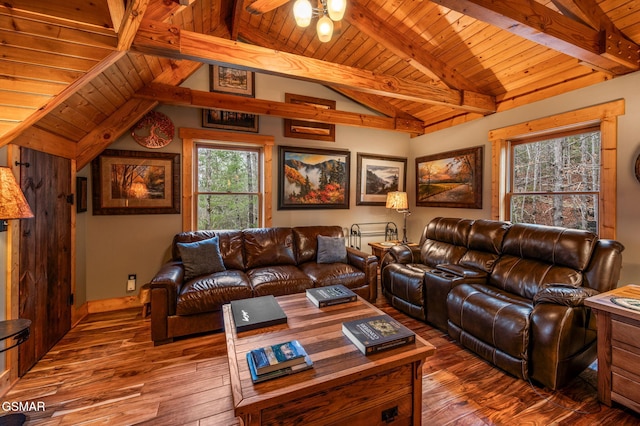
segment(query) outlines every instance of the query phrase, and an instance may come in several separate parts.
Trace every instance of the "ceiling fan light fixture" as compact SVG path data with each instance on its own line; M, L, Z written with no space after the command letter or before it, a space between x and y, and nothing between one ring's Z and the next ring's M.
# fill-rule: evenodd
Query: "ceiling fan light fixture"
M313 10L311 4L308 0L297 0L294 4L293 9L294 17L298 26L302 27L306 27L310 25L313 14Z
M333 22L327 15L323 15L318 21L316 26L317 32L318 37L321 42L325 43L330 41L333 33Z
M343 19L346 9L346 0L327 0L327 11L330 18L334 21L339 21Z

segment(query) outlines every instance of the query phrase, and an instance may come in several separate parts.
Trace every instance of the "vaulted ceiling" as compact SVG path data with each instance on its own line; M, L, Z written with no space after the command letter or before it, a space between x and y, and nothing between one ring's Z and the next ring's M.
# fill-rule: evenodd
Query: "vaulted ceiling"
M313 27L297 28L292 13L293 0L23 0L4 0L0 5L0 147L12 142L76 160L79 169L134 125L144 114L162 102L196 108L213 107L281 117L297 117L340 124L387 129L417 135L455 125L639 70L640 2L633 0L348 0L347 12L329 43L320 43ZM356 114L340 111L330 113L311 107L300 106L293 110L282 102L190 90L177 87L204 63L233 65L251 70L319 82L370 108L372 114Z

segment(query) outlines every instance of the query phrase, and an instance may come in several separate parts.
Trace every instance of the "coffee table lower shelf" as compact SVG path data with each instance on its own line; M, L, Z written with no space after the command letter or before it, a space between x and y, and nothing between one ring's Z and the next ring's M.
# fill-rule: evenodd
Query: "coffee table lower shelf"
M235 413L247 425L297 424L312 425L350 424L385 425L392 420L394 425L421 425L422 366L426 357L434 353L435 348L417 335L415 344L364 357L341 331L342 322L357 318L378 315L382 312L359 297L356 302L318 309L303 294L279 297L278 301L288 317L287 324L237 334L229 305L223 307L231 381ZM257 347L283 342L297 338L306 349L314 363L313 369L254 385L250 379L245 356L248 351Z

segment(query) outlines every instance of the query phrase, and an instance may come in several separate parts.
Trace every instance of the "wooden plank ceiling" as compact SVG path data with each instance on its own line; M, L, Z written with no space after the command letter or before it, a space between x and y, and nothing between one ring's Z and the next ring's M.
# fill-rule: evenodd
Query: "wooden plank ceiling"
M280 102L241 100L215 94L173 89L204 63L230 64L262 72L319 82L370 108L372 114L356 117L349 113L317 114L317 120L401 131L414 135L430 132L639 70L640 2L633 0L394 0L349 0L346 14L329 43L319 42L313 24L305 30L296 26L292 12L293 0L143 0L4 0L0 5L0 146L12 142L76 160L80 169L160 102L199 108L210 106L289 118L292 110ZM315 117L311 108L304 117Z

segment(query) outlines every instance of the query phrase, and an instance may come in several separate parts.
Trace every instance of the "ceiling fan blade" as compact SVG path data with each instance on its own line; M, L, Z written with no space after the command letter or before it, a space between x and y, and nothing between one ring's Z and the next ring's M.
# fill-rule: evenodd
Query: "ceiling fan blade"
M270 11L276 8L281 6L290 0L255 0L247 5L246 8L247 12L254 14L262 14Z

